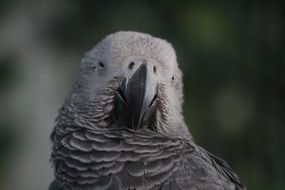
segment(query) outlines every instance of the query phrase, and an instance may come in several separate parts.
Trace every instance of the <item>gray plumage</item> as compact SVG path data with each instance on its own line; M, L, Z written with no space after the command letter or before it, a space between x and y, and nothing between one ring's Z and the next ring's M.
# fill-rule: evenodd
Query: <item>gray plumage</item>
M158 39L146 34L134 32L118 32L108 36L103 40L83 58L75 83L71 91L59 113L54 130L51 136L53 144L53 150L51 160L55 169L55 179L50 186L50 190L105 189L205 189L246 189L235 173L231 169L226 162L210 153L194 143L193 139L187 128L182 115L183 94L182 89L182 74L177 64L175 52L170 44L164 40Z

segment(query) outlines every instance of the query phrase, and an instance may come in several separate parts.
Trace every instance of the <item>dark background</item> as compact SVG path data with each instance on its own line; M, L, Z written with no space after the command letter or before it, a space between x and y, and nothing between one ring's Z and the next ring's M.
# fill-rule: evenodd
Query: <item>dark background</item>
M284 7L282 3L277 1L264 2L236 1L172 1L168 0L152 1L126 1L34 0L0 0L0 189L20 189L29 190L46 189L52 178L52 171L48 162L50 151L49 135L52 129L57 112L69 90L83 54L109 33L121 30L132 30L149 33L155 36L167 39L176 49L179 63L184 73L184 84L185 96L184 113L191 132L199 144L228 161L232 167L244 181L249 189L263 190L267 189L276 190L285 188L285 128L284 124L285 90L285 81L284 38L285 34Z

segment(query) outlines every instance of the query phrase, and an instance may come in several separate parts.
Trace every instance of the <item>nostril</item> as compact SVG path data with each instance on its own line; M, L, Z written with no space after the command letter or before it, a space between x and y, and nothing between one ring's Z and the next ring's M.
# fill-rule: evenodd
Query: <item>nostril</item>
M155 66L153 67L153 71L155 74L157 70Z
M131 70L132 70L134 66L134 62L132 62L128 65L128 69Z

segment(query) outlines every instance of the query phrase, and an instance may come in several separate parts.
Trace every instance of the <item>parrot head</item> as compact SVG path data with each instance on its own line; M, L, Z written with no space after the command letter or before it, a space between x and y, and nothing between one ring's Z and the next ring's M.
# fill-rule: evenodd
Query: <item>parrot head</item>
M108 36L96 45L93 49L88 52L82 60L79 72L69 98L77 108L83 112L88 109L89 118L92 118L92 112L95 115L102 115L102 118L112 124L116 124L116 126L125 126L133 130L148 129L160 133L170 135L177 134L184 135L188 135L182 112L183 94L182 73L178 66L175 52L170 43L164 40L150 36L152 35L135 32L118 32Z

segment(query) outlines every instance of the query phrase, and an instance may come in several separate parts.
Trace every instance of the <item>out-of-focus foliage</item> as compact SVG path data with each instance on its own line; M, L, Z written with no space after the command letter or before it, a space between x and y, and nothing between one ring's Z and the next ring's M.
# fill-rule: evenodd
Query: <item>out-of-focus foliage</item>
M285 47L284 38L285 34L284 7L281 2L273 1L269 2L229 1L172 1L168 0L148 1L114 1L44 0L2 0L0 4L0 189L46 189L52 178L52 171L48 162L50 152L49 135L53 126L53 121L69 89L82 55L107 34L120 30L132 30L144 32L166 39L172 43L177 52L180 65L184 73L185 104L184 106L185 118L197 142L212 152L226 159L245 182L249 189L285 189L285 150L285 128L284 123L285 109Z

